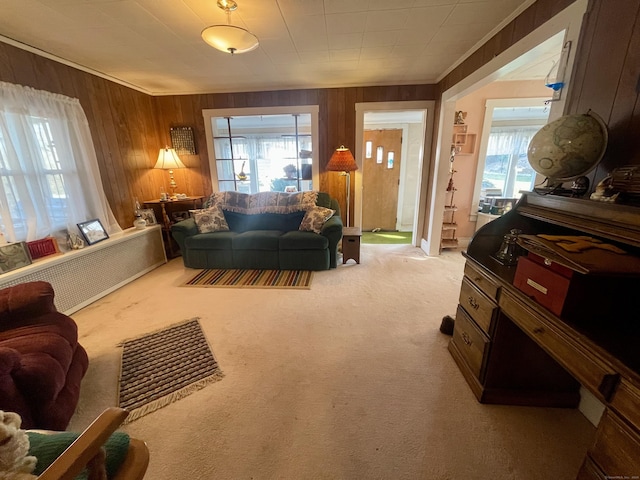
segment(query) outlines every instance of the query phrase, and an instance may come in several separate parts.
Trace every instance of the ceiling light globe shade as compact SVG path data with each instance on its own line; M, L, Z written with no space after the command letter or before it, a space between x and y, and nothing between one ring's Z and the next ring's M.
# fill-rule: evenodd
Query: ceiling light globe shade
M247 30L243 28L231 25L214 25L204 29L201 34L204 41L213 47L223 52L232 54L245 53L256 49L259 45L258 38Z

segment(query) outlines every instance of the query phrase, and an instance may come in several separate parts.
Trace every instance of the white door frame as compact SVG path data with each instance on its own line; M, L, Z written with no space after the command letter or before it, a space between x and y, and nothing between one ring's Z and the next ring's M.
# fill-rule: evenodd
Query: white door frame
M443 141L453 137L453 121L456 101L481 87L498 79L504 75L527 63L537 55L536 47L552 36L564 30L565 34L564 40L572 42L564 79L571 79L578 41L583 18L588 6L588 0L577 0L545 23L442 94L440 114L438 120L438 129L439 135L436 141L436 150L434 166L434 175L429 194L430 204L426 239L422 240L421 247L429 256L439 256L445 200L449 171L450 141ZM562 115L572 82L569 80L562 93L561 99L551 103L549 122Z
M396 111L419 110L425 112L423 125L424 131L419 169L420 173L412 233L412 245L420 246L420 234L423 230L426 207L427 191L431 161L431 148L433 132L435 101L401 101L397 102L370 102L356 103L356 144L354 149L356 161L358 168L355 173L354 187L355 191L354 202L354 226L362 227L362 189L363 185L362 172L364 152L362 150L365 112L382 111Z

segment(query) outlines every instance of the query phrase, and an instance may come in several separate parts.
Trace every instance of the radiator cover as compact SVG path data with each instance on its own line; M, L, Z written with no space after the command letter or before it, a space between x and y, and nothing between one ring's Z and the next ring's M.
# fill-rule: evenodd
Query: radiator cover
M52 285L55 293L55 304L58 310L68 315L78 310L163 264L167 262L163 244L161 226L152 226L142 230L128 229L99 243L59 255L35 260L34 264L0 275L0 289L18 284L33 281L47 281Z

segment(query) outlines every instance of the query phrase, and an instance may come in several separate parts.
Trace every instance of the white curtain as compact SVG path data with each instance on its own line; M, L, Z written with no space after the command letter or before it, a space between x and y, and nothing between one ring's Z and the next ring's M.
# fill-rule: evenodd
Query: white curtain
M487 155L519 155L526 154L528 146L530 141L541 127L492 127L488 142Z
M78 99L74 99L64 96L0 81L0 223L7 241L31 241L68 230L78 233L76 223L96 218L100 220L107 232L111 234L121 231L108 203L102 186L97 160L86 117Z

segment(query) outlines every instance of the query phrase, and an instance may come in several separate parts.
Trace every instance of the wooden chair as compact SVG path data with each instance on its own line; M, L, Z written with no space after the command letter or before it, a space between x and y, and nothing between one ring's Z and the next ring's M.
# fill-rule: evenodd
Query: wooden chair
M120 408L112 407L107 409L82 432L77 438L37 479L42 480L73 480L99 454L102 446L117 429L129 414L129 412ZM141 480L145 475L149 461L149 451L145 442L131 437L126 457L112 480ZM34 432L55 434L56 432L33 430Z

